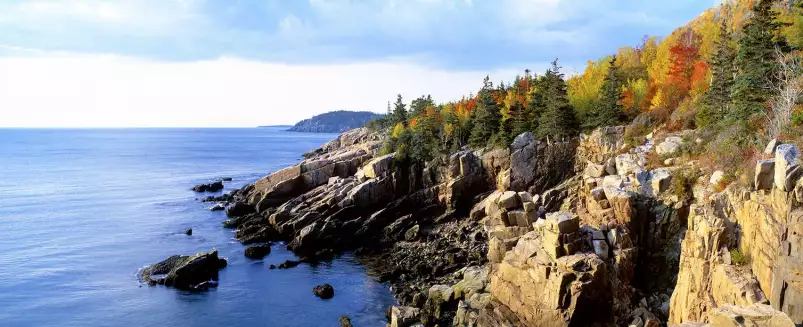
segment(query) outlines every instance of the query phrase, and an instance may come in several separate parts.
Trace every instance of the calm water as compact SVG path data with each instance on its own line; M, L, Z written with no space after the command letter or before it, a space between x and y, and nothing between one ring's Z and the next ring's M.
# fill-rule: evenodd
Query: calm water
M263 261L248 260L242 254L243 246L232 240L232 231L221 228L225 213L208 211L209 204L196 201L199 196L188 190L195 184L224 176L235 178L226 185L228 191L299 160L301 154L331 139L335 135L289 133L269 128L248 129L121 129L99 130L0 130L0 312L0 326L337 326L340 315L349 315L356 326L384 326L384 309L394 301L386 286L375 282L352 258L346 257L314 267L306 265L287 270L268 270L267 266L294 257L278 244ZM206 293L195 294L139 284L136 275L138 269L174 254L189 254L213 249L229 259L229 266L221 271L219 287ZM327 301L319 300L310 292L314 285L330 282L335 288L337 296ZM181 234L188 227L194 230L193 237Z

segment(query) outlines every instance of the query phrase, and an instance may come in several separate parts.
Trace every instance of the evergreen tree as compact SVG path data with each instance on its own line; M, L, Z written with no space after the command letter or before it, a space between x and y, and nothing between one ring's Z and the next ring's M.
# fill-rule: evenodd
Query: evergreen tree
M728 27L727 20L723 19L720 25L719 35L715 45L715 52L709 61L709 65L711 68L712 79L709 89L704 98L704 105L697 116L698 125L702 127L720 122L728 112L728 108L731 102L731 92L734 82L734 68L733 63L736 55L734 49L730 46L731 34Z
M617 66L615 64L617 56L613 56L610 62L610 66L601 86L601 97L600 104L596 111L591 113L590 121L586 123L587 127L595 128L601 126L609 126L618 124L621 120L624 114L621 102L622 98L621 88L623 83L620 78Z
M743 27L743 35L739 40L739 49L735 61L737 73L732 90L732 106L728 115L731 120L745 122L754 114L763 112L765 103L771 98L772 94L768 87L777 68L775 60L775 51L776 43L774 39L779 27L776 21L776 14L772 7L777 0L759 0L753 9L754 17Z
M486 76L483 82L484 86L480 92L478 104L473 122L473 127L471 133L469 142L476 147L486 146L495 137L500 125L501 117L499 110L492 96L493 86L488 77Z
M542 90L543 97L542 99L544 107L538 119L538 127L536 135L540 138L550 137L556 139L572 136L576 133L576 122L574 109L569 103L566 83L558 65L556 59L552 64L552 68L548 70L543 77Z
M403 101L401 94L399 94L395 103L394 104L394 108L392 114L392 119L391 121L393 126L400 123L405 127L409 126L408 125L406 106Z
M426 96L422 96L412 101L410 107L410 116L413 117L417 116L424 112L425 109L429 106L436 106L430 94Z

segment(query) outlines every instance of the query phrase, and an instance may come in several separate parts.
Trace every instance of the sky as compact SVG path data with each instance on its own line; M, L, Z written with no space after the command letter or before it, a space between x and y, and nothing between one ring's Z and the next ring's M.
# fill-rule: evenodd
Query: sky
M711 0L644 1L640 0L0 0L0 127L242 127L293 123L316 114L339 109L384 112L399 93L408 101L427 93L439 102L453 101L478 90L487 74L493 82L509 81L526 69L540 73L557 57L566 74L582 72L586 62L615 52L619 46L637 45L644 35L663 36L713 5Z

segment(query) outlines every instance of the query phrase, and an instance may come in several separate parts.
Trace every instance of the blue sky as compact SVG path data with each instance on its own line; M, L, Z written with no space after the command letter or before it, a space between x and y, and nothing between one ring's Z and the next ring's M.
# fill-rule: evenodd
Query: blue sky
M441 100L449 100L476 90L483 74L492 74L492 80L508 79L528 67L537 72L557 56L569 73L581 70L585 62L613 52L619 46L637 44L643 35L665 35L713 5L712 1L557 0L104 0L0 0L0 76L4 66L8 74L0 80L11 84L21 76L8 76L18 70L19 65L30 65L33 70L49 65L54 74L76 74L68 66L81 66L89 76L64 75L63 80L75 79L79 86L92 83L93 87L75 87L72 92L87 92L86 96L97 96L97 79L112 79L122 87L131 86L118 79L148 79L147 74L139 77L126 66L154 74L156 69L213 81L217 73L236 74L223 68L242 69L242 73L262 71L274 78L291 80L303 72L306 79L317 79L314 67L340 75L325 78L350 84L367 82L365 89L383 96L365 102L357 101L359 85L337 90L338 94L350 91L352 99L344 95L329 108L323 102L301 108L294 114L267 114L254 124L290 122L311 113L343 108L382 111L392 94L421 92L413 76L396 78L406 72L415 71L434 81L431 93ZM239 120L196 121L200 125L246 125L245 117L256 112L256 105L251 105ZM18 94L3 93L0 83L0 106L27 106ZM117 110L113 99L102 99L95 111ZM238 95L237 76L227 76L227 88ZM127 125L125 119L114 121L99 120L92 125ZM387 83L371 82L372 65L380 65L384 69L376 69L374 78ZM29 125L33 117L14 119L14 124ZM263 95L261 108L277 106ZM193 87L168 83L159 87ZM151 97L146 103L157 104L160 99ZM66 104L76 107L88 105L80 102ZM133 125L148 125L143 118ZM469 76L477 79L470 84L465 81ZM349 76L357 74L362 77L352 81ZM205 102L196 95L192 101ZM32 79L30 85L43 85ZM164 97L176 96L157 92Z

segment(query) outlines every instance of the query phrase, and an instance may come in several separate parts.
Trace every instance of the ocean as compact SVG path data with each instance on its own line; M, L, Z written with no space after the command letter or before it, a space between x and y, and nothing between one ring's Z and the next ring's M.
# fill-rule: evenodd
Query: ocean
M266 267L295 257L280 244L273 245L272 253L260 261L243 257L243 246L233 239L233 231L220 226L226 214L207 210L214 204L197 200L208 195L191 192L190 187L220 177L232 177L224 193L299 161L302 154L333 138L337 135L284 132L277 128L245 128L241 129L0 129L0 316L0 326L339 326L338 317L348 315L356 326L385 326L384 310L395 302L386 285L377 283L350 254L315 266L304 264L288 270L270 270ZM220 273L220 286L207 292L193 293L139 283L137 270L175 254L191 254L215 248L230 262ZM312 294L312 287L327 282L335 287L335 298L321 301ZM193 236L182 234L187 228L193 228Z

